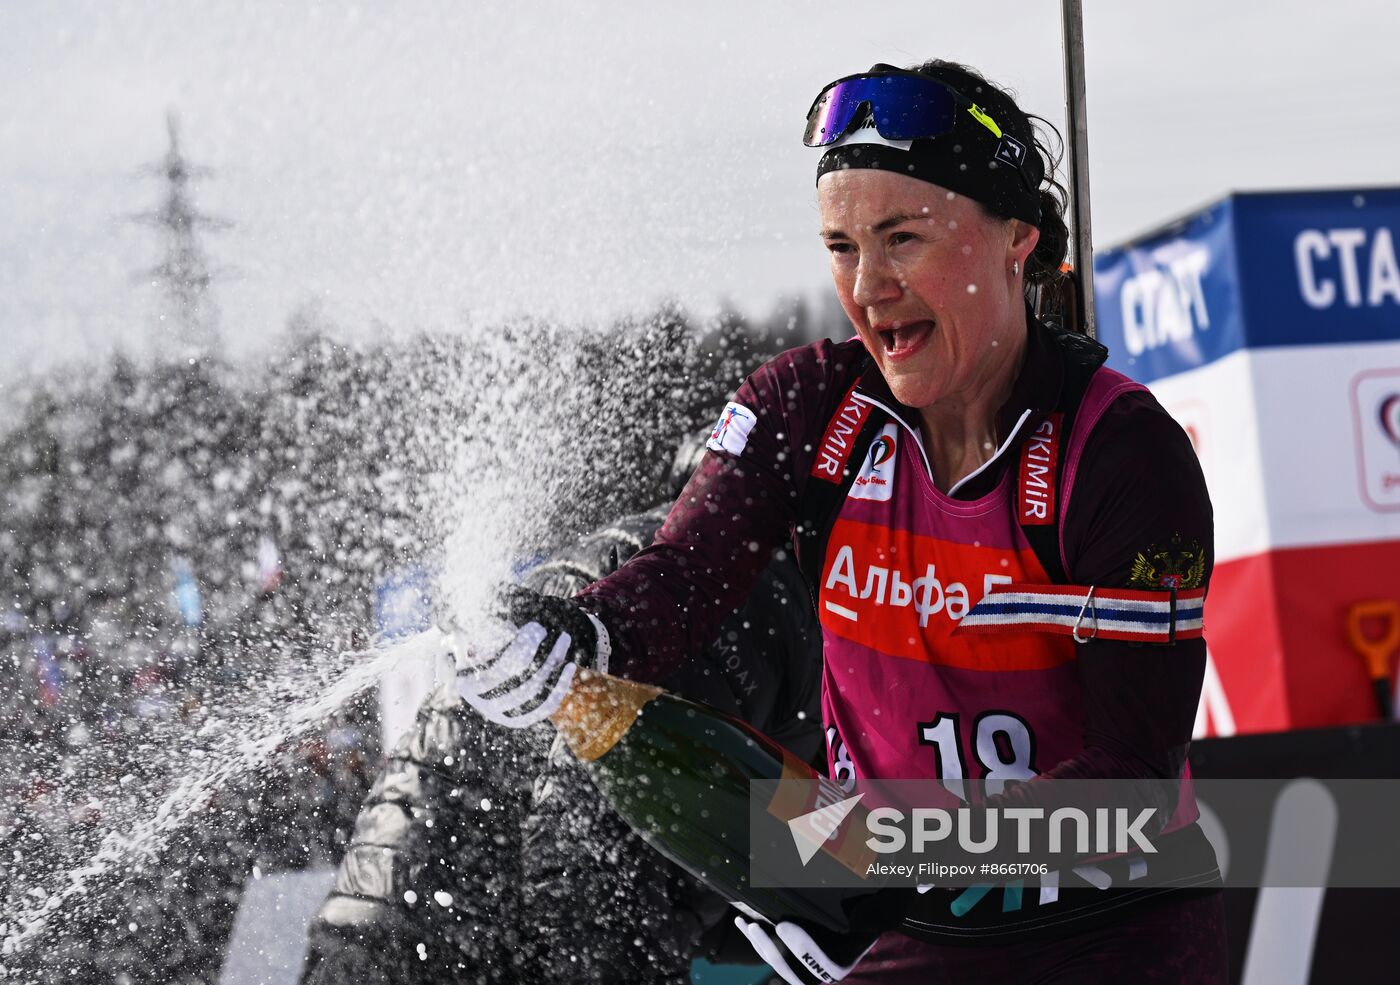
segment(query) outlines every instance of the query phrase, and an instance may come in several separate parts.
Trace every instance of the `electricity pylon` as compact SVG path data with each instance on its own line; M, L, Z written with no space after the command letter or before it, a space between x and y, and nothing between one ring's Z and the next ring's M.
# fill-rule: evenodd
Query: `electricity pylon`
M197 234L199 230L228 228L228 222L197 212L190 199L189 186L192 179L211 175L209 169L190 164L180 152L178 119L173 111L166 114L170 146L163 160L145 170L166 180L165 196L157 209L135 216L138 220L156 227L162 233L164 254L160 263L145 274L160 293L162 302L152 347L160 359L204 358L217 355L222 347L217 312L210 291L211 273Z

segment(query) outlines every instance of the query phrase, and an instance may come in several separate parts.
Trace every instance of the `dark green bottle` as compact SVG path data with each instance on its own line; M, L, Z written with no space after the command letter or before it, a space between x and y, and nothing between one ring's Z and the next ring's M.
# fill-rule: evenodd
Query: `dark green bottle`
M795 851L787 820L823 805L810 802L819 777L815 770L748 725L728 715L649 686L583 670L552 720L616 812L656 850L732 901L742 902L771 920L796 919L843 934L867 920L870 911L884 908L870 899L880 891L882 880L864 875L872 854L859 837L840 838L819 850L804 873L804 884L818 879L827 885L801 888L765 885L780 879L762 876L781 851L791 866ZM779 781L766 806L751 799L751 780Z

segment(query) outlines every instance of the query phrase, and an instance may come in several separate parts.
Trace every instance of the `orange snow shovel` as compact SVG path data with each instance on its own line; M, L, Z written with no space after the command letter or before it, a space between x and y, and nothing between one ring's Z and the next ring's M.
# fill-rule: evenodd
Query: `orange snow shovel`
M1354 603L1348 610L1346 629L1349 644L1365 661L1371 677L1383 720L1391 719L1393 710L1391 696L1390 657L1400 643L1400 603L1392 598ZM1385 627L1377 637L1367 632L1367 622L1379 622Z

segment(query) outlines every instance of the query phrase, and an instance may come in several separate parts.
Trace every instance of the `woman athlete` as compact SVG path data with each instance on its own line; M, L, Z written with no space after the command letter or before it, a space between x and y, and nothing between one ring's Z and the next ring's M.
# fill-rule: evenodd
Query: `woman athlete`
M508 616L522 631L508 659L541 638L534 661L478 704L494 715L508 704L545 714L562 696L558 676L570 662L653 683L696 655L746 596L774 549L795 542L823 630L823 715L831 776L849 788L867 779L1022 780L1004 795L1009 804L1046 804L1057 778L1189 781L1186 756L1206 658L1200 613L1212 563L1212 511L1188 437L1144 388L1105 368L1101 345L1037 321L1026 291L1059 278L1067 237L1051 154L1030 119L1007 93L966 67L937 60L907 71L885 65L826 85L808 113L805 143L821 150L815 187L834 285L857 338L788 350L746 379L714 429L707 454L650 547L570 601L511 594ZM1085 867L1036 884L925 892L899 923L855 950L830 955L790 922L738 921L758 950L788 981L905 982L1225 982L1224 918L1214 854L1199 830L1188 781L1182 783L1155 838L1159 853L1119 866Z

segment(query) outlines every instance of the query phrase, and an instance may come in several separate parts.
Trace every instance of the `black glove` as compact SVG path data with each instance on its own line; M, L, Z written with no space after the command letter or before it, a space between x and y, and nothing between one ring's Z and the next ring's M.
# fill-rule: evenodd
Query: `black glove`
M516 628L515 636L501 651L489 659L459 667L458 689L464 700L489 721L512 728L524 728L545 720L558 709L570 687L575 673L580 666L606 672L610 650L607 631L595 617L570 600L545 596L515 584L501 590L498 599L498 617Z

